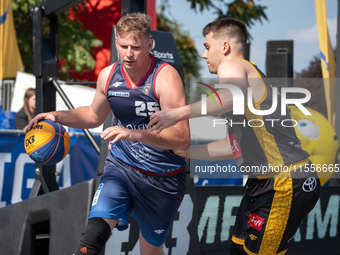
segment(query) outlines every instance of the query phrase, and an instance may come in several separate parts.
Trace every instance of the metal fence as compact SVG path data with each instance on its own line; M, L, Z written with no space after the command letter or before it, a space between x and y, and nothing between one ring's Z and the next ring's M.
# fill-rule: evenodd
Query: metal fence
M11 106L12 98L13 94L14 84L15 80L1 80L0 83L0 105L2 109L2 113L7 110L10 110Z

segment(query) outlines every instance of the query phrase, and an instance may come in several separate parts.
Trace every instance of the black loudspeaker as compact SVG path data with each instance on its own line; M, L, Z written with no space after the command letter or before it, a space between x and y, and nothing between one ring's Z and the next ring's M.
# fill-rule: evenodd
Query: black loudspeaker
M243 55L245 60L250 61L250 43L246 43L244 48L244 52Z
M0 213L0 240L1 254L20 255L51 255L72 254L77 246L79 238L86 225L90 207L95 188L95 179L94 179L57 191L49 193L1 208Z
M291 57L289 52L275 52L273 53L271 52L266 54L266 68L267 76L271 78L291 78L292 74L291 65L289 64Z
M277 78L275 86L291 86L292 84L291 79L289 79L293 77L293 41L289 40L290 41L267 41L266 68L266 73L267 77L272 78Z
M294 45L293 40L284 40L276 41L278 40L274 40L270 41L267 41L267 53L272 52L290 52L292 57L294 53ZM291 65L293 65L293 57L290 62Z

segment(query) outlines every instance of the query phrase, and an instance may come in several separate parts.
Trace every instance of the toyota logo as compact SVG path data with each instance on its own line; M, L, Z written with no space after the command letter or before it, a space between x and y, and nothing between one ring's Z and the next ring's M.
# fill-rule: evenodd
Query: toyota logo
M315 178L313 177L308 177L310 178L306 179L302 186L302 188L305 192L309 192L313 191L316 187L317 186L317 182Z

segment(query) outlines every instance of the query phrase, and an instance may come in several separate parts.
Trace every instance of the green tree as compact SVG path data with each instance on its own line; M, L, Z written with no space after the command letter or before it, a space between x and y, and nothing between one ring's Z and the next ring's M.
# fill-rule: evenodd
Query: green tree
M265 11L266 7L258 4L254 4L255 0L236 0L232 1L220 0L185 0L191 3L191 9L202 12L206 10L213 10L216 15L216 19L219 19L229 17L237 19L242 21L246 24L248 28L251 28L256 22L260 22L262 24L263 20L268 20L267 15L266 17ZM252 36L248 33L249 40ZM168 3L168 0L162 0L164 1Z
M295 75L296 78L322 78L321 60L319 56L317 55L315 55L311 61L309 63L308 67L304 69L303 68L300 72L296 72Z
M70 12L76 13L87 7L84 2L64 13L59 16L59 42L60 74L60 78L64 78L68 77L66 71L70 68L75 68L79 73L84 67L93 70L96 62L92 56L94 52L93 47L98 47L102 46L102 41L95 38L92 32L83 28L82 24L75 19L70 19ZM32 35L33 24L29 16L32 7L44 1L42 0L12 0L13 15L19 48L25 68L25 72L32 73L33 71L33 51L32 46L33 42ZM48 21L42 25L43 36L48 38L49 32L49 26Z

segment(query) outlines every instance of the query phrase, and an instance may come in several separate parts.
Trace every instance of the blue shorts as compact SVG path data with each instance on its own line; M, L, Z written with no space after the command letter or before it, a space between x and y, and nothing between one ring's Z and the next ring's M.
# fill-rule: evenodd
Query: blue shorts
M187 174L183 171L175 175L169 176L156 176L143 173L133 168L115 157L109 153L101 180L93 200L89 218L102 218L120 220L116 227L119 231L128 228L128 216L129 214L138 220L141 233L146 241L152 245L157 246L162 245L165 241L172 223L180 205L185 193L186 187L185 183Z

